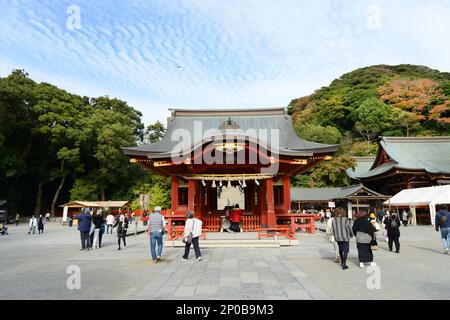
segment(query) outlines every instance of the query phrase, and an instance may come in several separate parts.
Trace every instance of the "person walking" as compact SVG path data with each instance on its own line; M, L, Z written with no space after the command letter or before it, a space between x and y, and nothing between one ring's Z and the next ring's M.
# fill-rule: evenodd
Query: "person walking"
M374 234L374 230L373 226L369 220L368 213L364 210L360 210L355 221L354 221L352 229L354 235L356 239L358 253L358 257L360 264L360 268L363 268L365 263L369 263L371 266L375 266L376 264L373 260L373 253L371 248L371 244L373 239Z
M345 270L349 268L346 263L349 251L349 240L353 237L353 233L345 209L341 207L337 207L334 212L334 216L331 223L332 234L338 246L340 260L342 269Z
M197 261L201 261L202 259L201 253L199 245L199 239L201 235L202 231L202 221L194 217L193 211L187 211L187 219L185 224L184 233L185 251L183 257L184 260L187 260L189 255L191 244L193 245Z
M127 216L122 213L121 212L118 218L113 226L113 228L117 227L118 246L117 250L121 250L121 240L123 243L124 247L126 247L126 235L129 223L129 220Z
M15 225L18 226L20 218L20 214L18 212L15 217Z
M378 222L377 221L375 213L371 213L369 217L370 219L370 223L372 224L374 231L373 239L371 243L371 246L372 250L378 250L377 236L377 232L380 230L380 226Z
M112 234L113 232L113 226L115 222L115 216L110 213L109 213L106 218L107 229L106 232L108 234Z
M82 247L80 251L86 250L87 252L90 248L90 236L89 234L91 229L92 219L89 209L84 209L80 214L75 217L78 221L78 228L77 228L80 233L80 235L81 243Z
M409 226L413 226L413 216L411 208L407 211L407 225Z
M436 213L435 220L435 229L438 233L439 229L441 232L441 238L444 249L444 253L447 254L449 253L450 237L450 214L447 209L448 208L444 205L440 205L438 208L438 212Z
M161 207L157 205L154 209L153 213L150 214L148 219L150 234L150 239L151 253L152 259L154 263L158 263L161 259L162 252L163 246L163 240L164 228L166 223L164 218L161 214ZM158 246L158 250L156 253L156 243Z
M44 229L44 224L46 223L44 217L41 215L40 214L38 221L38 233L40 234L42 233L43 235Z
M404 208L402 211L401 219L404 227L408 226L407 225L407 220L408 220L407 216L407 212Z
M384 222L387 233L389 250L392 251L393 247L393 243L395 243L396 253L399 253L400 247L399 236L400 238L400 229L401 223L396 213L392 213L392 215L386 217Z
M37 224L37 220L34 215L33 215L30 220L29 223L29 229L28 234L31 234L31 231L34 235L36 230Z
M103 223L104 223L103 218L101 213L97 212L93 217L94 232L91 238L92 243L91 247L93 247L96 249L100 248L101 247L100 236L100 229Z
M329 239L329 241L333 246L335 257L335 262L338 263L341 261L339 251L339 247L337 243L333 234L332 221L334 220L335 214L334 212L333 212L327 222L326 227L326 234L328 235Z
M45 216L46 223L47 222L51 221L50 220L50 217L51 215L48 211Z

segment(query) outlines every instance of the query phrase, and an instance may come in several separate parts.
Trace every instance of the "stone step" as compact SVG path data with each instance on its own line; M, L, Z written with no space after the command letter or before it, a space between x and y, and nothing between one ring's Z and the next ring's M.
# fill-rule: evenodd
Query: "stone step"
M212 239L200 240L200 246L203 248L261 248L277 248L281 246L295 246L299 244L297 240L282 239L278 238L276 241L273 239L251 240L253 239ZM165 241L165 246L170 247L183 247L186 245L180 240L176 240L174 241Z

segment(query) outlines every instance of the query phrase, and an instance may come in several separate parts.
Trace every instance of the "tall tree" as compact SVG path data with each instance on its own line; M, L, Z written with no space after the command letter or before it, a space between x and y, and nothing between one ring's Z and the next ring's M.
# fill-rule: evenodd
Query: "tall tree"
M166 131L166 130L163 124L159 121L155 123L147 126L146 131L145 129L144 139L145 143L153 143L159 141L164 135Z

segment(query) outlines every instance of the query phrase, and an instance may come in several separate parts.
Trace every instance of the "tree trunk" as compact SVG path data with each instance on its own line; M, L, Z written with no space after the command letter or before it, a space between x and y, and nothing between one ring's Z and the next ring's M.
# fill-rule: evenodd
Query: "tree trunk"
M64 184L66 176L64 174L59 185L56 191L52 202L51 209L51 217L54 218L55 216L55 206L60 192Z
M51 217L54 218L55 216L55 208L56 202L58 198L60 192L64 184L66 176L64 173L64 165L65 161L64 158L61 162L60 166L60 170L62 178L58 187L56 191L52 202L51 209Z
M40 178L38 185L38 189L36 199L35 209L34 213L35 217L38 217L41 213L42 195L42 189L43 185L42 178Z
M45 163L41 161L41 165L39 177L38 187L36 199L35 209L34 214L36 217L36 218L41 214L42 196L42 191L44 183L45 178Z

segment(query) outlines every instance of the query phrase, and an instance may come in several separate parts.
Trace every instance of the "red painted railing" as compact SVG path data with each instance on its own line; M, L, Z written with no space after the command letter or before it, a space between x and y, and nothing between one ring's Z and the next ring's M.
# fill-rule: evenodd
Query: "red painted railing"
M261 219L259 216L253 215L251 216L242 216L241 218L243 231L246 232L252 232L256 231L260 228L261 224Z
M209 216L211 217L206 217L202 219L204 229L208 229L209 232L219 232L221 228L221 220L220 216Z

